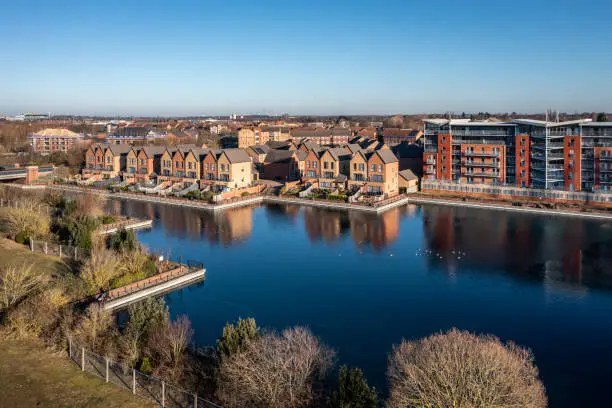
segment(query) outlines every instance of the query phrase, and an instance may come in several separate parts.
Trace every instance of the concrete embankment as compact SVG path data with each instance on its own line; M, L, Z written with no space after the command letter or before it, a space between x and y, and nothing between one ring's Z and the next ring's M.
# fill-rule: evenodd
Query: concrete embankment
M598 219L612 220L612 214L581 212L557 210L534 208L516 206L493 204L488 203L484 204L476 203L468 201L461 201L442 199L428 198L412 197L408 197L408 203L415 204L427 204L453 206L502 211L509 211L552 216L579 217L583 218Z

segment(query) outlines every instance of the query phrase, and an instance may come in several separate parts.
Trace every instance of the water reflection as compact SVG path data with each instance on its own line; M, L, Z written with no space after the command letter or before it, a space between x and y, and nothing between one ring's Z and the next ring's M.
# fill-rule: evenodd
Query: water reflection
M418 232L413 229L400 227L405 219L422 218L423 248L418 248L416 256L426 256L426 264L433 270L444 270L451 276L464 270L479 270L486 273L497 271L554 285L562 284L576 289L587 287L612 289L612 223L570 218L559 218L441 206L407 206L395 208L381 214L339 211L293 205L267 204L265 214L268 222L297 229L301 222L309 240L331 245L348 236L359 249L371 249L378 254L398 241L401 232L405 238ZM251 238L255 205L216 212L134 201L110 200L110 211L136 217L151 217L168 234L181 238L200 240L227 246L243 243Z
M428 256L427 261L430 265L445 270L451 274L463 268L487 271L496 270L543 281L547 283L562 283L577 287L612 288L612 227L609 223L571 218L556 218L491 211L478 211L463 208L427 206L423 212L423 229L427 248L434 252L434 256ZM460 260L457 253L467 253Z
M247 206L224 211L213 212L190 208L136 201L110 200L111 211L115 213L135 217L145 217L153 219L156 226L160 225L166 231L176 237L197 240L202 240L227 246L245 241L251 236L253 225L253 209L257 206Z

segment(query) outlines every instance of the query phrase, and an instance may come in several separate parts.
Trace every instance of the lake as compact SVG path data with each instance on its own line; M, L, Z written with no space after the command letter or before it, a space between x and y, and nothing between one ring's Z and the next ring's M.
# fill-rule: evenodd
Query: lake
M294 325L305 325L336 351L339 363L362 368L370 381L385 393L386 389L385 372L388 352L403 338L414 339L455 327L480 333L489 333L532 349L552 407L601 406L609 404L608 385L612 377L612 226L611 222L430 205L397 207L381 215L323 210L309 207L270 205L240 208L216 213L149 203L113 200L108 205L124 215L154 218L154 228L138 232L139 240L154 252L161 252L174 259L202 261L207 269L206 281L165 296L172 315L188 314L195 331L195 342L201 345L213 344L226 322L242 317L254 317L261 327L279 329Z

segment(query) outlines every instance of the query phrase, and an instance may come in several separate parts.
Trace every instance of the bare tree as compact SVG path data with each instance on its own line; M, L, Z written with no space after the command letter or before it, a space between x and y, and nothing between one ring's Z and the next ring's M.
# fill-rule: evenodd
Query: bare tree
M77 195L76 202L75 216L85 216L96 217L100 216L104 214L104 209L105 199L97 195L89 193Z
M281 334L270 333L250 342L245 350L241 351L222 361L220 372L219 396L227 407L253 406L258 407L301 407L310 404L316 396L312 386L321 379L332 365L334 352L323 344L307 328L297 327L284 330Z
M547 402L544 386L538 377L538 370L533 361L533 357L529 350L520 347L512 343L502 344L498 338L489 335L479 336L463 331L453 329L444 334L440 333L417 341L409 342L404 341L394 348L389 360L388 373L390 396L387 404L389 408L422 407L440 408L451 407L463 407L534 408L547 407Z
M113 315L109 312L105 311L102 307L97 304L91 304L87 311L87 315L82 318L77 331L78 337L90 347L95 350L105 349L110 343L107 338L107 333L114 328L114 322Z
M24 234L24 238L31 238L43 236L49 232L50 224L49 216L43 212L39 202L30 198L21 197L14 202L14 208L8 208L3 212L1 221L5 222L7 232L16 237L19 233Z

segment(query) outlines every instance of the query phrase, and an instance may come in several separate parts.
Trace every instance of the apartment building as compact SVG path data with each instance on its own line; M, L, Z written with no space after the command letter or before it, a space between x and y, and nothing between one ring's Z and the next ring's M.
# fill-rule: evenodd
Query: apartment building
M117 144L130 145L136 143L145 143L160 139L166 138L168 136L167 132L158 131L145 126L126 126L122 127L119 127L107 134L106 139L107 143L112 144Z
M534 189L594 193L609 192L612 184L612 122L593 122L589 119L560 122L551 122L528 119L518 119L511 122L478 122L467 120L425 119L423 169L424 180L463 184L481 184Z
M258 145L262 145L267 143L270 139L270 132L267 130L263 130L257 127L251 127L249 128L243 128L238 131L238 148L243 148L245 149L251 146Z
M33 151L43 154L49 154L55 152L67 152L77 145L84 142L85 135L73 132L67 129L58 129L48 128L32 134L27 135L27 140Z

